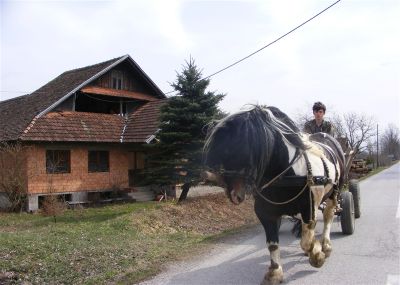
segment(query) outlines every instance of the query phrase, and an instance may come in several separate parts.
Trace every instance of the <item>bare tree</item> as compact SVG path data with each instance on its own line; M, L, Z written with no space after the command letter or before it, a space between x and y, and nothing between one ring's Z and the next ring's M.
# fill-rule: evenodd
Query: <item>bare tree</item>
M25 163L26 156L24 147L19 144L13 144L4 142L0 142L0 192L5 193L9 201L9 211L22 211L25 205L27 198L27 189L25 171L26 170Z
M395 159L399 159L400 157L400 132L398 127L397 127L393 124L389 124L388 126L381 137L381 144L382 154L389 155L393 155L394 160Z
M311 120L314 119L313 113L311 108L312 104L309 102L305 102L305 103L298 107L293 115L293 119L294 121L301 131L304 129L304 126L306 122Z
M304 128L305 123L313 119L314 117L308 113L304 112L300 112L296 114L294 118L295 123L296 123L300 130L303 130Z
M353 149L355 155L367 149L367 145L369 141L375 134L375 123L372 117L367 116L363 114L358 114L353 112L349 112L342 115L342 116L335 114L332 118L332 123L334 124L337 137L342 138L346 138L349 145L351 149Z

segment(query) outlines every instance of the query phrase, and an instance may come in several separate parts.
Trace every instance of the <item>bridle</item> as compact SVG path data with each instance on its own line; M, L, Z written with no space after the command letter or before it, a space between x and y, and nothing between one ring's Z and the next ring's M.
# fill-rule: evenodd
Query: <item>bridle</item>
M218 171L214 171L214 173L218 173L221 177L236 177L241 178L246 182L247 182L246 184L252 185L256 185L256 180L254 177L254 175L252 175L247 172L243 171L238 171L221 169Z

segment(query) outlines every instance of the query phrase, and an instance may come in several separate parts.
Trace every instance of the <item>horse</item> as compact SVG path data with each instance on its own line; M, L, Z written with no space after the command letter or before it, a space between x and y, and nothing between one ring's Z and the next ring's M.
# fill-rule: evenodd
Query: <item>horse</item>
M226 194L232 203L237 205L244 201L247 194L253 194L254 200L254 210L265 231L267 247L270 254L270 264L261 284L277 284L283 281L283 271L280 259L279 238L279 231L282 215L294 216L300 214L301 220L301 238L300 245L305 254L309 255L309 263L313 266L318 268L322 266L331 253L332 249L330 238L330 230L336 208L338 204L337 199L338 193L344 182L343 176L344 158L340 145L334 138L326 134L320 133L312 135L303 134L289 117L276 107L263 107L256 105L249 108L232 114L210 126L206 138L203 151L203 161L207 170L203 174L205 179L212 181L224 188ZM315 236L316 214L320 205L324 200L326 204L323 213L324 228L321 242Z

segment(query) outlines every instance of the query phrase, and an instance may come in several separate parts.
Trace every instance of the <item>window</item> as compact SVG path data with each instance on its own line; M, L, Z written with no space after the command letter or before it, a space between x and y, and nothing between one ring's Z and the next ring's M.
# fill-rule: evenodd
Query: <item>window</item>
M123 73L121 71L113 70L111 76L112 80L112 84L111 85L113 89L118 89L120 90L124 88L122 88L123 82Z
M145 167L145 157L146 159L145 153L141 152L136 152L135 154L136 158L135 165L135 169L144 169Z
M46 150L46 173L50 173L49 174L53 173L57 174L58 173L70 173L70 150Z
M88 171L91 172L109 172L109 152L107 151L89 151L88 154Z

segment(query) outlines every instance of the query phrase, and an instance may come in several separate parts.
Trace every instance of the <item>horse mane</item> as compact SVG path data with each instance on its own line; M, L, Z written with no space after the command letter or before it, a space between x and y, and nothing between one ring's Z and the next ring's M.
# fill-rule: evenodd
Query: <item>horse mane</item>
M272 113L271 120L273 121L276 128L283 136L286 140L290 142L294 147L297 147L303 150L307 148L304 143L304 139L299 129L293 121L284 113L279 109L275 107L270 106L265 108L266 111L270 111Z
M218 170L222 169L237 172L244 171L243 175L249 176L256 180L261 180L265 172L266 168L270 165L272 156L277 142L285 140L295 147L302 149L307 148L303 141L303 137L294 122L284 113L275 107L268 107L266 108L256 105L248 110L237 112L217 122L208 132L204 148L204 164L213 169Z

